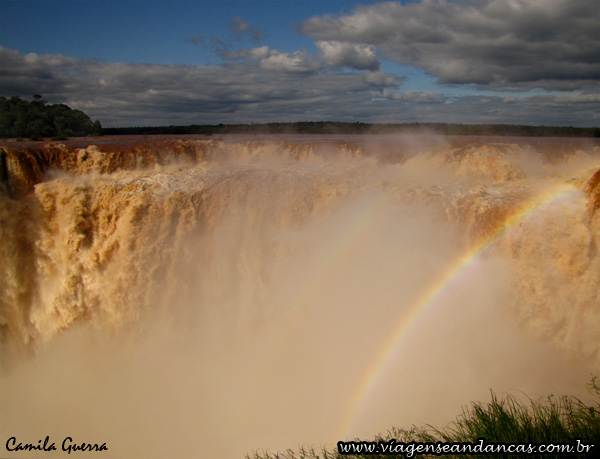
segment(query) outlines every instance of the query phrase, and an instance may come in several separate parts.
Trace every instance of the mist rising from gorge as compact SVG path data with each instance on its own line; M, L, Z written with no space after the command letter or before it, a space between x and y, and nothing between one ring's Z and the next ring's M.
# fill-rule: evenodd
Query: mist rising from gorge
M238 457L257 449L275 450L358 437L368 439L390 427L429 423L442 426L472 400L488 400L490 387L500 393L519 390L533 396L560 392L585 396L585 384L600 365L600 210L600 146L591 140L438 137L425 135L365 136L222 137L217 139L101 140L94 145L54 143L41 148L4 145L0 195L0 337L1 341L0 424L3 442L10 437L35 444L46 437L107 444L106 457ZM387 343L396 330L403 331L390 348ZM372 367L385 354L387 364Z

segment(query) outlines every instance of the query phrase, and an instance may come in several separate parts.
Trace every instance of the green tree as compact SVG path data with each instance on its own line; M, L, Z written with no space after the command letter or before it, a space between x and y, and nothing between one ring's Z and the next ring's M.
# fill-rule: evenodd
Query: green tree
M79 110L73 110L65 104L56 104L50 105L38 94L34 94L30 102L25 101L16 96L10 98L0 97L0 137L28 137L32 139L40 139L44 137L53 137L82 136L94 134L99 135L102 129L99 121L94 122L83 112Z

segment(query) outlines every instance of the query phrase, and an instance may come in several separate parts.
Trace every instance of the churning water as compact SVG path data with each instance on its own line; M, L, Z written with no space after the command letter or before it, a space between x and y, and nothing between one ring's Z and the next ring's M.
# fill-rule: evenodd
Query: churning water
M95 145L4 146L0 190L0 431L3 439L36 445L48 435L60 453L63 439L108 445L101 457L240 457L257 449L277 450L357 438L368 440L391 427L430 423L442 427L472 400L488 400L490 387L499 394L519 390L533 396L555 392L585 395L585 384L600 367L600 150L598 142L561 139L444 138L432 136L296 137L284 138L162 139L115 143L100 138Z

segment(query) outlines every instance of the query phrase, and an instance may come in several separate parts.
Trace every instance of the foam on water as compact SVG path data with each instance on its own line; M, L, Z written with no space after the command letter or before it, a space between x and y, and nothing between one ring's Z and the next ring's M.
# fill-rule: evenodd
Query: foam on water
M0 431L3 437L36 444L47 435L60 443L67 435L79 442L108 443L104 457L233 457L259 449L275 450L358 437L368 439L390 427L426 423L442 425L455 417L470 400L486 400L492 387L496 392L522 390L531 395L561 392L585 396L585 384L600 367L600 222L598 186L600 150L592 141L453 139L422 137L302 138L144 141L140 144L89 146L49 145L38 150L3 146L5 170L0 195L0 319L1 330Z

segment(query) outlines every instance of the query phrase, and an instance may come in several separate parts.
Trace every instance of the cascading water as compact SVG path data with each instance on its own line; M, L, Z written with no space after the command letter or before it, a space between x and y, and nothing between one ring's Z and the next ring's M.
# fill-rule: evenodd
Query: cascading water
M446 139L434 136L295 137L284 138L162 139L98 139L95 144L3 145L0 191L0 428L3 443L10 437L35 445L47 436L59 446L66 436L80 443L107 443L102 457L239 457L256 449L274 450L359 437L366 440L392 426L449 422L469 400L487 400L490 391L522 390L532 395L553 392L585 394L584 384L600 367L600 146L592 140L468 138Z

